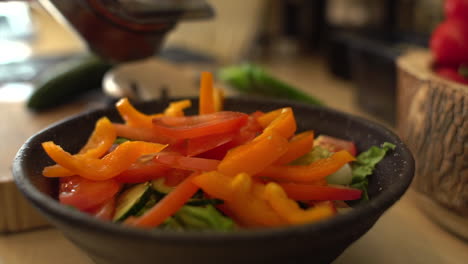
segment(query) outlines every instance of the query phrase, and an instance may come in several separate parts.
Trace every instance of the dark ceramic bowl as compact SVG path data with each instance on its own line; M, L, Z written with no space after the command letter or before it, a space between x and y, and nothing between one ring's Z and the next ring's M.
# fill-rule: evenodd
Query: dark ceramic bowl
M55 124L30 138L19 151L14 161L13 172L16 183L23 194L54 224L72 241L87 253L97 263L119 264L172 263L299 263L329 263L342 253L348 246L368 231L380 216L402 196L412 180L414 171L414 162L411 153L395 134L383 127L363 119L328 109L284 101L265 101L257 99L226 99L225 109L247 112L258 110L270 110L292 105L297 118L299 130L313 129L317 132L355 141L359 151L365 150L374 145L379 145L387 141L395 144L397 148L379 164L369 183L370 201L347 213L322 222L290 227L253 230L243 230L230 233L202 232L172 232L161 230L148 231L123 226L98 220L92 217L65 207L57 202L57 180L41 177L41 171L43 167L52 163L40 146L41 142L52 140L71 152L76 151L84 144L97 119L105 115L115 121L120 120L113 108L85 113ZM168 102L149 102L139 105L139 109L147 113L162 111ZM193 109L198 109L195 101Z

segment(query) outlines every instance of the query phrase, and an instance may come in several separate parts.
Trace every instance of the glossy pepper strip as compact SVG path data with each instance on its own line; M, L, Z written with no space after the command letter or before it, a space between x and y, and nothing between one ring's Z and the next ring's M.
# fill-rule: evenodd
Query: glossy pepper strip
M279 183L289 198L296 200L308 201L309 200L319 201L332 200L339 200L343 201L350 200L355 200L360 199L362 194L362 190L340 186L336 186L330 185L326 186L318 185L307 184L285 183Z
M156 133L153 129L149 128L141 127L132 127L125 124L113 123L117 136L133 140L151 142L163 144L171 144L176 142L176 140Z
M265 188L264 192L265 198L269 203L270 206L279 214L281 218L285 219L289 224L299 224L310 223L325 219L330 217L335 214L333 207L325 204L316 206L305 210L301 209L298 205L297 202L289 198L284 191L278 184L274 183L268 183Z
M293 136L297 128L297 126L296 122L292 108L288 107L284 108L279 109L279 114L264 128L264 132L274 131L286 138L289 138ZM264 114L267 115L269 114Z
M212 73L208 72L202 72L201 77L200 84L199 109L199 113L200 115L214 113L215 111L214 91L213 82L213 77Z
M224 205L229 212L233 214L234 218L244 226L249 227L271 227L284 225L285 223L264 199L261 198L259 194L263 193L264 188L263 184L254 180L248 174L241 173L233 177L215 171L199 175L193 179L193 182L211 196L225 201Z
M168 194L154 206L142 216L137 218L131 216L125 223L132 226L136 226L146 228L150 228L158 226L164 222L167 218L171 216L175 213L198 191L199 187L192 182L193 178L199 174L195 173L191 175L178 185Z
M296 135L289 141L288 148L287 152L282 155L279 159L275 161L275 164L280 165L284 165L289 163L299 158L308 153L312 150L313 146L314 139L314 135L313 131L306 131Z
M116 138L116 132L112 124L108 118L104 117L98 120L93 131L86 144L82 148L76 156L80 157L95 158L101 158L111 147L113 145ZM74 173L70 171L59 165L53 165L44 168L43 173L44 177L61 177L70 176Z
M267 134L262 135L247 143L234 148L229 151L218 166L218 171L229 176L234 176L240 173L244 172L250 175L253 175L259 173L272 164L287 151L288 141L284 137L273 131Z
M91 180L104 180L112 178L129 168L137 159L143 155L151 154L159 152L167 146L160 144L137 141L128 141L121 144L113 151L106 155L102 159L74 156L64 150L59 146L50 141L41 144L49 156L57 163L75 174Z
M266 177L277 180L287 181L301 183L312 183L322 179L338 170L347 163L356 160L348 151L338 151L328 158L322 159L307 165L271 165L254 176Z
M178 116L176 117L184 116L184 109L191 107L191 105L192 105L190 100L181 100L179 101L173 102L169 104L169 106L165 109L164 114L166 116Z
M159 116L162 116L162 114L151 115L147 115L135 109L128 99L129 98L123 98L116 103L116 107L121 116L125 121L128 126L135 127L152 128L152 119Z
M200 137L204 136L236 131L246 124L249 115L240 112L222 111L203 115L179 117L160 117L153 119L153 127L154 131L164 136L176 139L186 139Z

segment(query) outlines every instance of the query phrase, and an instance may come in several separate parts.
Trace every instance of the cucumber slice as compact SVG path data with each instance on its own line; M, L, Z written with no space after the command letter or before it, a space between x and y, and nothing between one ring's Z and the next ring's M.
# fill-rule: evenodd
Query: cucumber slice
M122 221L128 217L137 213L144 207L151 196L152 191L151 184L148 182L145 183L137 184L126 190L121 194L119 196L116 203L116 208L114 216L113 221Z
M157 192L164 195L169 193L175 188L165 185L165 178L159 178L157 179L152 181L151 184L153 189Z

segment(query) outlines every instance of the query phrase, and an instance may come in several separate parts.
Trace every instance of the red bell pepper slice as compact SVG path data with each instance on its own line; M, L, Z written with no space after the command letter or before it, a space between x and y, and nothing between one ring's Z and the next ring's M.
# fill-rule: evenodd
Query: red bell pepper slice
M289 198L296 200L308 201L309 200L323 201L330 200L356 200L361 198L362 190L340 186L330 185L326 186L307 184L285 183L278 183L283 189L287 194Z
M163 152L156 155L154 159L155 161L170 167L175 168L187 170L204 171L211 171L216 170L220 162L220 161L216 160L208 159L193 157L189 157L183 156L178 153L171 153Z
M247 121L248 115L243 113L238 112L222 111L203 115L179 117L168 117L164 116L153 119L153 128L156 132L168 137L178 139L186 139L224 133L240 129Z

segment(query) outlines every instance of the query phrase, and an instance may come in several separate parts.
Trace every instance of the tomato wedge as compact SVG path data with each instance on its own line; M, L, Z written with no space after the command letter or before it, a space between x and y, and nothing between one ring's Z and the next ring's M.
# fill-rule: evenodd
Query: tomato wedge
M82 211L95 208L102 205L110 200L120 189L121 185L112 179L101 181L92 181L79 176L72 176L68 177L64 177L60 179L59 200L62 204L70 205Z
M179 117L170 117L166 116L155 118L153 120L153 128L156 132L168 137L179 139L186 139L224 133L240 129L247 121L249 115L240 112L222 111L203 115Z
M289 198L296 200L300 200L304 201L311 200L319 201L334 200L356 200L361 198L362 192L361 190L342 186L338 186L330 185L326 186L306 184L284 183L278 183L283 189L287 194Z
M332 152L337 152L343 150L344 150L348 151L351 155L356 156L357 152L357 150L354 142L341 139L325 135L321 135L316 138L314 142L314 146L320 146Z

